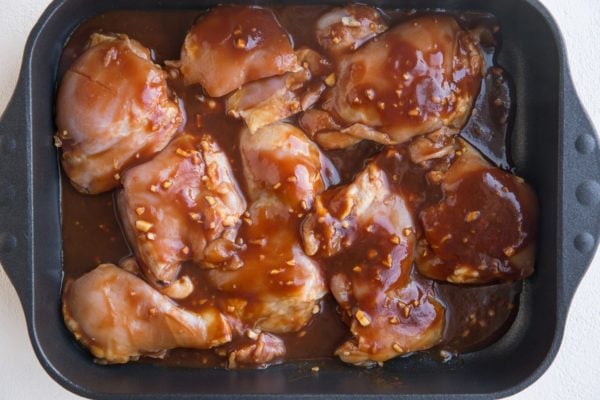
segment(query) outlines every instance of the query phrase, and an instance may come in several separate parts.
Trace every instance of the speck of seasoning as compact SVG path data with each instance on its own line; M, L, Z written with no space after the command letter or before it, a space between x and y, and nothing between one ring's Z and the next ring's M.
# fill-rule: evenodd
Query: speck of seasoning
M388 319L388 320L390 324L395 325L399 323L399 321L397 317L393 316Z
M189 157L190 155L190 153L180 148L177 148L176 150L176 154L183 157Z
M289 182L292 183L296 183L297 181L297 177L295 176L291 176L286 179L288 183Z
M341 226L345 229L347 229L349 226L349 221L345 220L343 222L342 220Z
M277 183L273 186L274 191L275 190L279 189L282 185L281 182L279 182Z
M403 314L405 318L408 318L410 316L412 307L410 306L412 305L405 305L403 308Z
M151 185L150 187L150 191L155 193L158 192L158 187L155 185Z
M373 100L375 97L375 91L372 89L366 89L364 92L365 96L370 100Z
M390 268L392 267L392 255L390 254L388 254L385 259L385 260L382 261L382 263L385 267Z
M357 265L358 266L353 267L353 271L358 273L362 272L362 270L361 266Z
M314 373L318 373L320 369L319 368L318 366L313 366L311 369L312 372Z
M273 269L268 273L271 275L276 275L282 272L282 270L278 269Z
M341 42L341 38L336 36L332 38L332 42L335 44L339 44Z
M359 309L358 311L357 309L355 316L361 326L365 327L370 325L371 324L371 320L368 314L363 311Z
M308 210L309 207L308 206L307 202L305 200L301 200L300 204L302 208L302 209L307 210Z
M398 98L401 98L402 96L402 91L401 89L397 89L395 92Z
M216 108L216 104L217 105L215 100L212 99L208 101L207 104L210 109L212 109Z
M410 110L409 109L408 114L410 116L419 116L420 114L419 108L414 108Z
M315 304L312 309L312 314L316 315L317 314L320 312L320 306L317 304Z
M115 180L118 180L116 181L120 180L120 176L121 177L119 173L115 173L113 176Z
M244 39L242 38L237 38L235 41L235 47L238 49L242 49L246 48L246 43Z
M395 352L400 353L404 353L404 349L397 343L395 341L392 345L392 348Z
M252 220L249 218L243 218L243 220L247 225L251 226L252 224Z
M406 227L408 228L404 228L402 232L405 237L406 237L410 236L413 231L414 230L410 227Z
M461 336L464 338L468 336L470 334L470 330L468 329L467 329L464 331L463 332Z
M393 244L397 244L396 245L400 243L400 239L397 235L393 234L390 238L390 242Z
M216 227L216 223L213 221L212 220L209 224L209 229L215 229Z
M378 253L375 249L369 249L367 253L367 257L370 259L373 259L377 257Z
M140 216L145 213L145 207L137 207L136 210L135 209L137 215Z
M195 118L196 126L197 128L201 128L202 126L202 121L201 116L200 114L196 114Z
M467 213L464 220L467 222L472 222L476 220L480 217L480 211L472 211L468 213Z
M214 197L212 196L208 196L208 195L204 197L207 202L211 207L215 205L216 203L216 201Z
M148 232L153 226L153 224L147 221L143 220L136 220L135 225L136 229L139 231L144 232Z
M246 331L246 336L252 340L257 340L259 335L255 330L251 329L250 329Z
M488 316L493 317L495 315L495 311L493 309L489 309L488 312Z
M304 337L306 335L306 331L303 330L301 331L296 335L299 337Z
M170 188L173 184L174 183L170 180L167 180L163 182L162 185L163 188L166 189Z
M182 248L182 253L185 255L189 255L190 251L189 247L186 246Z
M189 212L188 214L191 219L198 222L201 220L201 215L198 213L193 212Z
M384 110L386 106L385 102L381 101L377 103L377 107L381 110L383 111Z
M286 264L291 266L295 266L295 260L293 259L289 259L291 260L286 261Z
M265 259L265 255L264 254L260 254L259 256L259 260L263 261Z
M266 238L260 238L258 239L252 239L248 240L248 244L249 243L253 245L257 245L262 247L265 246L267 241Z
M368 225L365 229L366 231L370 233L374 232L374 226L372 225Z
M515 253L515 251L514 247L510 246L503 249L504 254L508 257L512 257Z
M325 82L327 86L332 87L334 86L336 82L336 78L335 73L331 73L325 78Z
M233 313L235 311L235 307L232 305L228 305L227 307L227 311L231 313Z
M146 235L147 239L153 241L157 238L157 235L156 234L152 232L148 232Z

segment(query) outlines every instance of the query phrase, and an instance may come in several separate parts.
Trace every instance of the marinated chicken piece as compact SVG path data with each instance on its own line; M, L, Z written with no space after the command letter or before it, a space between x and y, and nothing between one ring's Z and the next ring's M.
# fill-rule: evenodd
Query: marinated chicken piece
M257 333L253 331L248 331L247 334L248 339L239 344L234 344L228 354L227 361L227 369L236 369L245 366L249 366L263 368L276 362L286 355L286 348L284 342L279 338L273 335L264 333Z
M181 70L186 84L200 84L211 97L219 97L227 94L249 82L297 70L299 66L293 50L293 44L287 32L282 28L271 10L254 6L219 6L212 9L198 20L186 37L181 54Z
M307 324L313 315L313 311L327 291L322 273L317 263L304 253L298 237L298 218L295 212L290 214L288 207L275 197L266 194L250 206L241 234L245 240L246 248L239 253L244 267L234 271L213 270L207 271L207 281L220 292L223 304L222 308L228 314L254 329L274 333L294 332L299 330Z
M458 129L464 125L470 114L473 101L478 93L482 78L483 60L476 39L471 37L469 33L461 29L454 18L440 15L431 15L408 20L398 25L353 52L338 58L337 82L332 91L330 99L323 104L323 109L331 112L346 125L342 132L354 137L377 141L383 144L402 143L415 136L431 132L445 126Z
M448 170L441 178L443 198L440 202L422 211L420 216L424 231L424 239L419 242L416 263L421 273L429 278L456 283L480 284L501 281L509 281L526 278L533 273L537 219L537 199L531 187L520 178L492 166L472 147L459 139L455 153L455 159Z
M196 136L185 134L175 140L151 161L131 169L123 177L124 190L119 195L119 209L124 229L147 278L157 284L171 284L177 277L181 263L190 259L205 268L220 266L227 268L235 268L240 266L236 253L239 247L235 242L240 222L240 217L246 208L246 202L238 186L226 156L210 136Z
M249 196L253 200L257 200L266 192L273 193L278 197L288 206L299 212L304 212L311 208L316 195L339 181L337 172L327 157L323 155L317 145L307 138L303 132L294 126L286 123L277 123L263 127L253 134L246 130L242 131L240 141L240 149Z
M328 272L331 276L330 289L340 307L343 319L348 323L353 337L338 348L335 353L345 362L365 366L388 360L402 354L427 349L437 344L442 338L445 310L437 299L431 282L422 280L412 271L413 253L415 245L415 229L410 212L402 195L394 191L385 173L374 161L349 185L335 188L317 197L314 213L310 214L303 223L302 230L306 253L327 256Z
M110 36L93 34L84 53L74 62L64 75L59 87L56 108L56 124L59 132L55 138L56 145L62 147L62 164L66 173L77 190L84 193L95 194L110 190L120 185L120 175L127 168L145 161L164 148L170 141L182 122L182 116L178 105L170 95L166 82L166 74L159 66L153 63L150 51L139 43L123 35Z
M350 5L342 8L335 8L321 16L317 22L316 27L316 34L319 44L330 53L336 55L355 50L365 42L379 34L385 31L387 27L380 13L376 9L363 5Z
M123 363L137 359L141 356L163 357L167 350L179 347L198 349L205 349L220 345L231 340L231 330L224 316L214 307L206 306L197 312L186 311L136 276L112 264L103 264L76 280L67 282L63 295L63 317L68 328L81 343L102 363Z
M301 65L298 71L285 74L248 83L232 94L227 100L226 106L227 114L239 118L243 118L252 133L262 127L291 116L301 111L307 110L317 102L325 89L327 80L332 68L327 60L311 49L305 48L295 52Z

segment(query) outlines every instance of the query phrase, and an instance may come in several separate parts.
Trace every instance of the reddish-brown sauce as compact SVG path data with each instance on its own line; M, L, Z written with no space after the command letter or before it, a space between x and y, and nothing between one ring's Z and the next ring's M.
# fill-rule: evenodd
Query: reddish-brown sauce
M76 278L105 262L116 263L131 253L120 229L112 194L88 196L78 193L63 174L62 185L62 212L65 280ZM434 349L437 353L442 349L457 352L477 350L499 337L510 324L515 312L521 283L465 288L436 282L435 289L444 301L447 310L443 343ZM65 48L60 62L59 79L81 52L92 32L116 32L126 34L139 41L152 50L155 63L179 59L181 46L189 28L203 11L118 11L100 15L85 22L75 31ZM498 68L493 68L485 78L471 118L463 133L493 162L505 170L510 167L507 151L507 137L511 97L505 74ZM187 118L185 130L193 134L210 132L227 153L239 183L243 185L238 135L243 125L241 121L225 116L223 100L205 97L200 86L185 86L180 75L172 75L168 83L184 105ZM335 302L329 294L322 302L320 313L300 332L281 335L287 346L286 360L303 360L333 357L333 351L350 335L336 310ZM312 28L319 15L330 8L326 6L275 6L273 10L284 28L290 33L295 49L304 46L319 48ZM409 191L409 208L416 212L441 199L440 189L427 185L423 170L409 162L394 165L396 175L401 176L405 190ZM383 146L364 141L346 150L337 150L326 153L338 169L342 183L347 183L361 170L368 158L378 153ZM179 349L169 352L165 359L150 361L164 365L223 366L226 359L213 350L206 351ZM205 284L204 272L188 262L182 269L195 282L195 290L191 296L178 302L182 306L192 310L200 306L204 299L217 297L218 293ZM466 13L458 18L464 26L471 27L482 24L488 27L496 26L492 16ZM383 13L391 25L412 16L413 12L389 10ZM489 43L483 43L487 64L493 63L494 39L489 37ZM289 221L277 221L299 227L300 218L288 215ZM251 228L242 228L242 237L251 233ZM346 260L334 260L339 264L357 255L348 254Z

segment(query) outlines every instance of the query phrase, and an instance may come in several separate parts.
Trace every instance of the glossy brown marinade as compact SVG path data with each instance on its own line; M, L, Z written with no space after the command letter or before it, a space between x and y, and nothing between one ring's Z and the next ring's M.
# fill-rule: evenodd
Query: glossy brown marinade
M211 12L185 11L154 12L122 11L95 16L78 27L63 51L59 73L60 79L83 52L91 33L122 33L151 49L153 62L164 66L164 79L181 107L178 143L154 160L176 165L207 141L223 152L242 197L232 202L234 220L217 229L206 215L205 204L187 204L186 212L178 215L187 236L178 238L163 276L159 267L150 273L142 267L147 283L106 266L93 272L95 280L121 282L119 291L140 292L141 324L149 318L189 319L188 311L211 316L212 325L195 325L195 338L176 335L152 342L126 343L142 355L169 348L175 348L149 361L163 365L255 367L283 361L324 359L336 356L347 362L365 365L429 347L435 355L478 350L499 338L510 325L517 308L521 282L473 286L451 284L463 265L469 266L467 282L484 283L525 278L533 269L510 259L522 251L532 251L537 206L534 195L516 177L492 168L488 161L472 161L481 167L453 181L453 168L465 147L453 137L466 122L461 134L496 165L509 170L508 135L512 103L508 76L493 65L497 28L493 16L473 13L424 15L392 10L380 11L357 5L338 11L326 6L275 6L271 10L239 7L215 9ZM146 197L133 171L126 174L120 200L110 192L90 197L77 192L63 173L62 198L65 281L73 281L103 263L120 264L131 271L139 268L125 258L135 253L141 258L156 245L152 235L160 226L161 204L186 200L171 190L180 178L165 176L156 181L158 197ZM302 104L295 110L285 110L286 122L246 131L244 122L226 111L257 102L239 89L240 105L228 103L226 94L253 80L262 100L277 101L262 86L269 78L276 89L299 84L287 93ZM193 261L203 263L208 255L204 248L195 250L189 238L202 237L206 246L233 230L238 234L229 243L242 267L200 269ZM364 173L381 180L371 204L372 214L344 216L344 193L357 185L364 193L374 188L360 178ZM163 283L184 275L193 292L179 300ZM147 202L130 205L129 226L122 226L116 210L118 201ZM452 152L439 159L430 158L436 142L455 143ZM80 301L80 306L64 311L71 330L78 332L69 316L86 313L87 302ZM226 42L232 64L208 56ZM448 36L425 37L430 24L443 24ZM216 65L200 71L189 61L202 55ZM270 139L293 152L262 151L261 146ZM309 250L305 230L309 225L321 247ZM255 56L265 59L261 69L244 69ZM101 190L116 185L123 171L117 169ZM167 294L182 308L173 310L164 305ZM315 103L301 96L326 91ZM223 318L236 320L230 331L219 323ZM425 134L420 142L402 143L415 134ZM70 283L65 296L82 296ZM342 235L337 239L326 233L333 225ZM204 229L194 225L194 215L202 215ZM378 132L366 132L355 124L374 126ZM230 334L234 340L215 349L203 349L228 340ZM402 222L402 226L386 226L385 218ZM303 52L302 48L317 50L324 58ZM390 204L406 214L390 215ZM302 134L295 134L298 125L321 149ZM194 26L186 41L186 35L197 19L208 23ZM318 209L331 211L328 217L319 218ZM368 59L369 50L386 60ZM342 15L346 23L328 26ZM200 166L208 155L198 150ZM197 168L191 158L185 170ZM225 64L239 72L218 69ZM129 232L131 249L122 232ZM271 51L281 56L273 63ZM479 33L468 36L461 28ZM316 23L326 13L332 17ZM445 129L441 138L433 131ZM77 281L82 289L88 281Z

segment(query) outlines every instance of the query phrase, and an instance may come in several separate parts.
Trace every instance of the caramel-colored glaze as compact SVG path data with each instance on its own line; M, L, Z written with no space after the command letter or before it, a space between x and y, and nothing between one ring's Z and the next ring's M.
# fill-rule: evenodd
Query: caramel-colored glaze
M517 309L519 284L492 285L464 288L454 285L437 283L422 277L413 265L390 271L366 259L364 271L353 279L370 279L379 273L383 277L401 270L403 275L387 279L401 286L412 276L418 287L410 296L428 293L421 313L410 314L418 324L443 324L443 331L434 350L474 351L495 340L509 326ZM63 174L63 230L65 279L75 279L104 262L116 263L131 252L121 232L111 194L84 197L73 189L68 179ZM74 33L64 50L59 72L61 77L82 52L91 32L116 32L126 34L150 49L155 63L178 59L188 30L207 13L199 11L170 11L166 12L118 11L97 16L83 23ZM179 70L165 66L169 87L180 100L187 116L183 129L190 135L209 135L224 150L245 199L252 198L245 180L239 148L239 134L245 123L225 114L225 99L210 98L198 85L186 85ZM352 336L347 324L347 314L330 295L326 295L308 324L298 330L279 334L286 348L285 356L281 356L276 345L268 363L333 357L334 352ZM435 206L444 198L441 188L428 182L428 167L410 162L406 147L400 146L397 150L402 156L402 162L380 157L377 162L393 181L401 181L402 185L392 185L405 199L407 209L415 216L415 234L418 239L424 234L417 215L423 210ZM331 7L319 6L275 6L272 11L258 11L267 17L265 32L284 32L279 43L286 53L304 46L326 53L319 45L314 28L315 22ZM502 95L504 114L496 119L494 112L477 113L476 126L488 136L482 135L479 150L497 155L497 159L508 160L505 146L511 98L508 85L500 83L501 90L490 90L492 85L483 86L475 107L479 112L485 104L493 104L496 96ZM260 239L263 234L280 235L286 251L291 254L296 243L301 243L299 209L275 219L279 226L267 224L242 225L239 236L246 246L240 256L259 261L261 248L249 245L249 240ZM184 262L179 276L189 276L195 288L190 296L175 302L185 310L196 312L215 305L227 314L228 297L206 275L211 274L191 262ZM293 295L303 283L302 278L286 287L283 277L295 278L286 268L281 274L283 285L266 275L268 264L256 263L254 269L239 273L235 278L240 286L224 285L221 289L247 301L248 307L259 310L260 298L253 290L254 271L263 274L260 279L279 296ZM239 338L216 350L173 349L161 359L140 359L161 365L179 365L199 367L226 366L226 353L232 349L247 350L247 339ZM340 185L349 184L371 159L382 151L383 146L364 140L350 148L323 152L339 173ZM329 261L318 259L326 282L342 270L352 277L355 259L366 258L359 246L352 252ZM422 78L440 82L456 80L456 88L475 97L479 89L469 67L456 64L452 67L466 76L435 76L431 67ZM404 116L375 108L375 112L390 126L397 124L413 127L426 121L420 117ZM433 103L422 104L429 116L447 117L455 111L450 92L444 92L450 101L444 105ZM384 23L391 28L415 16L401 11L380 10ZM233 49L243 57L265 42L253 38L256 23L242 26L243 39L258 45L247 49ZM237 25L232 22L224 28L216 27L206 35L210 38L226 37L231 45ZM393 45L417 65L420 58L414 49L399 39ZM479 16L473 15L457 16L461 26L469 28L479 23ZM433 94L415 85L401 95L420 99L420 90ZM376 235L362 238L365 246L378 244L384 238ZM266 76L283 73L292 63L286 62L271 70ZM376 100L388 103L396 93L382 91ZM377 310L366 297L361 303L366 312L375 314ZM275 162L266 153L257 163L268 166ZM435 62L436 52L421 56L427 63ZM470 38L461 38L458 46L468 46ZM241 86L242 78L226 90L234 90ZM488 27L496 23L489 16L483 19ZM453 17L435 14L435 18L445 20ZM261 366L246 363L240 358L240 366ZM247 80L261 78L258 71ZM457 32L459 25L454 22L450 29ZM440 306L444 309L443 322L440 318ZM484 50L493 55L493 45ZM376 41L362 43L361 49ZM486 62L491 65L492 57L486 57ZM360 87L361 96L368 87ZM289 122L298 125L293 117ZM432 21L427 15L423 21ZM217 96L225 93L211 92ZM403 79L403 72L396 77Z

